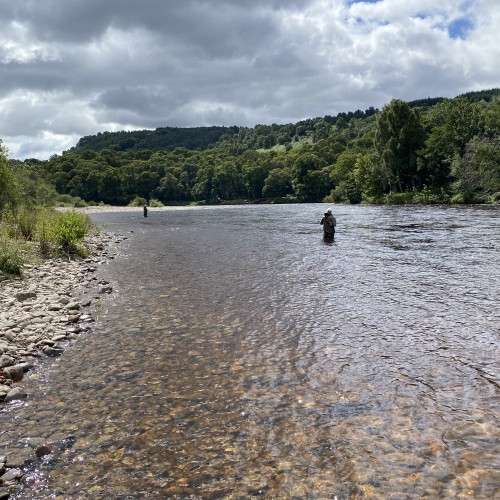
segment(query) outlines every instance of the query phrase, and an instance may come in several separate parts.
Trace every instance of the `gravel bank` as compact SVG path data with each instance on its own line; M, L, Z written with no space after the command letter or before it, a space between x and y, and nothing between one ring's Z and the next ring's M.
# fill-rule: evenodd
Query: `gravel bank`
M89 258L82 259L77 257L71 260L66 257L44 260L39 264L26 266L22 279L9 279L0 272L0 410L11 402L24 400L29 397L23 386L23 377L29 371L37 368L37 359L44 357L55 357L63 354L66 341L76 339L92 329L94 304L113 291L112 285L98 279L96 273L99 265L115 256L117 244L124 240L126 236L103 233L98 236L88 237L85 242L90 252ZM22 476L22 467L50 452L50 444L43 443L32 448L27 447L0 454L0 499L7 498L9 489L15 487Z

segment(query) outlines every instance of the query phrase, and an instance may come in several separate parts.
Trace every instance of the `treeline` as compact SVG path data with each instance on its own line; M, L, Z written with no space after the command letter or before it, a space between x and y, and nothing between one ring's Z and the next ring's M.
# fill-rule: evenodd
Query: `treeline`
M137 198L164 204L181 203L219 203L233 200L307 202L435 203L486 203L500 201L500 89L465 94L454 99L430 98L409 102L394 99L380 110L373 108L281 125L258 125L254 127L203 127L191 129L167 128L145 131L105 133L82 138L74 148L47 161L31 160L11 163L12 169L36 172L60 193L91 203L127 205Z
M153 130L106 132L81 138L75 147L71 148L68 152L79 154L87 150L98 151L105 149L110 149L114 151L130 151L149 150L153 152L181 148L196 150L227 148L238 154L248 149L268 149L277 145L284 145L299 141L305 137L309 137L313 140L324 138L327 127L322 126L323 122L332 125L338 122L343 125L355 118L366 118L378 112L372 107L365 111L343 112L334 117L330 116L320 118L304 120L294 124L277 125L257 125L253 128L236 126L228 127L198 127L192 128L164 127Z
M142 130L130 132L123 131L115 132L105 132L90 136L86 136L80 139L77 144L70 152L80 153L86 150L99 151L103 149L110 149L116 151L139 150L147 149L153 151L167 149L172 150L178 147L203 150L213 148L223 134L228 136L238 133L238 127L213 127L182 128L174 127L164 127L153 130Z

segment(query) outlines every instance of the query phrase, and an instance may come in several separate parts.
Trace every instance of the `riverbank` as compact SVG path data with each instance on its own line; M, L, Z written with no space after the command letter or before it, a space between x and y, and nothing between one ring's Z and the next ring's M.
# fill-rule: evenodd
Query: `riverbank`
M26 373L37 369L40 359L61 356L69 342L77 340L92 329L93 315L103 298L113 291L112 285L97 278L98 267L116 256L116 246L127 237L122 235L103 233L86 237L85 244L90 254L86 259L62 257L43 260L38 263L25 266L23 277L10 279L0 274L0 411L9 404L30 398L22 383ZM5 498L5 488L13 487L22 475L21 468L31 461L50 452L50 445L41 442L32 447L20 443L19 448L0 455L0 498Z

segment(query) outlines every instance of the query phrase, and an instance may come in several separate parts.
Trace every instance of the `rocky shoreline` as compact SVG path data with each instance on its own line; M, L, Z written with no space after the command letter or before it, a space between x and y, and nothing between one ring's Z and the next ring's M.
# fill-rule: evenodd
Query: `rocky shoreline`
M14 401L26 400L29 396L23 387L23 375L37 367L37 360L44 357L53 357L63 355L65 342L76 339L92 329L93 318L91 313L102 299L114 290L110 284L97 278L97 266L115 257L113 246L127 238L123 235L104 233L86 238L85 244L89 251L89 257L84 259L63 257L45 260L39 264L26 266L22 279L9 279L0 272L0 409ZM31 461L51 453L50 444L40 443L32 449L21 446L18 450L0 452L0 500L9 497L11 488L15 488L22 476L22 468Z

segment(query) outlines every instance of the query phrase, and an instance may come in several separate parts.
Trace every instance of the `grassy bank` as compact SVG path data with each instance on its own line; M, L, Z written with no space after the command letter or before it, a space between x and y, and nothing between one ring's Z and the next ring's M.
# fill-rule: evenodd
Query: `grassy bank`
M91 232L97 232L97 228L92 223L88 215L74 211L61 212L46 208L27 209L23 207L15 210L4 209L0 214L0 272L8 276L21 276L26 264L35 262L40 259L65 255L69 257L77 255L84 257L88 254L84 243L84 237Z

